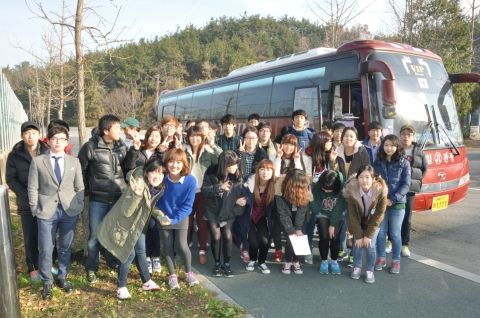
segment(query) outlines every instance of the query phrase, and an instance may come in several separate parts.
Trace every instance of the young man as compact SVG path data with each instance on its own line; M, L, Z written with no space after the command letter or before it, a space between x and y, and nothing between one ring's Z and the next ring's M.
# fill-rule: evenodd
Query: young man
M53 278L51 271L52 265L52 253L55 246L57 229L59 233L59 256L58 260L59 270L55 285L68 293L73 291L73 287L67 280L71 257L71 247L79 215L84 208L84 186L80 163L78 159L65 154L64 149L68 141L68 131L64 126L54 125L48 132L47 136L50 147L50 151L33 159L29 172L28 195L32 214L38 218L38 239L40 251L39 256L39 274L42 279L44 289L42 295L44 300L51 298Z
M97 238L97 228L105 216L111 209L127 187L122 166L127 150L126 146L120 138L120 119L113 115L105 115L99 119L99 134L94 136L80 148L78 157L81 163L86 195L90 195L89 210L89 217L90 233L88 241L88 254L85 264L85 269L87 273L87 281L93 284L96 280L96 275L99 265L99 258L100 244ZM106 260L108 266L114 268L118 265L118 261L106 250Z
M34 121L27 121L21 125L21 136L22 140L15 145L8 156L6 166L6 183L16 196L17 213L21 218L23 233L24 245L27 268L32 283L41 278L38 275L38 260L39 256L38 241L38 229L37 218L32 213L29 202L28 193L28 179L30 166L33 158L44 153L49 149L46 143L39 140L39 127ZM56 249L54 249L52 258L54 262L57 257ZM52 266L51 270L52 274L57 274L58 270Z
M56 120L53 120L49 123L47 128L47 132L55 125L57 125L64 126L67 130L69 133L69 127L68 123L64 121L59 119L54 119ZM74 156L74 154L72 150L74 144L68 143L67 144L65 147L64 151L67 155ZM49 142L48 141L48 138L44 138L41 140L45 143Z
M272 142L271 137L272 128L270 124L267 122L260 122L257 127L258 131L259 145L260 146L264 149L267 154L268 158L274 154L276 154L277 149L276 145Z
M325 121L323 121L321 129L322 131L326 131L327 132L331 135L333 134L333 130L332 132L333 125L331 121L327 120Z
M410 257L409 245L411 226L411 220L413 205L415 197L415 193L420 193L422 185L422 180L428 169L428 161L422 149L413 140L415 137L415 132L414 127L408 124L401 127L400 132L400 141L405 151L406 157L410 163L411 169L411 185L406 197L405 214L402 225L401 233L402 241L402 247L401 254L405 257Z
M126 137L124 140L123 140L126 146L128 151L133 144L134 139L136 139L141 129L140 128L139 121L136 119L131 117L127 117L126 121L120 124L120 127L124 129L124 133Z
M303 151L307 148L312 137L315 132L313 129L307 127L306 123L308 119L308 116L304 110L298 109L293 112L291 117L293 125L291 129L287 131L285 135L292 134L296 136L298 141L298 146Z
M343 131L346 126L342 123L336 123L332 125L333 137L333 141L334 145L338 148L342 143L342 138L341 138Z
M248 126L257 127L260 121L260 117L259 114L253 113L248 116Z
M222 117L220 121L224 132L222 135L215 137L215 142L223 151L228 150L235 150L240 147L240 142L244 142L242 136L238 136L235 134L236 122L235 115L227 114Z
M365 147L369 156L371 166L375 160L383 138L382 136L383 128L382 124L376 121L374 121L369 123L368 128L368 134L369 136L364 139L362 143Z

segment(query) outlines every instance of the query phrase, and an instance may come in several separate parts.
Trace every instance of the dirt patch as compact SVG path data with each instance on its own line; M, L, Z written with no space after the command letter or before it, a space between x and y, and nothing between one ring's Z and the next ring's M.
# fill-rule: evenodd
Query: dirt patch
M466 147L469 148L480 148L480 140L478 140L466 139L465 142Z

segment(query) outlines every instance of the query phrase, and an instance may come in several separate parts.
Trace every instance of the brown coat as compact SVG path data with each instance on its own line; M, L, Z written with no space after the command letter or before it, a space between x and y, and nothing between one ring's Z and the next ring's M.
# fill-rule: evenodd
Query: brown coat
M364 165L370 165L370 159L367 151L360 141L356 141L355 147L352 161L351 162L348 171L346 171L345 156L345 152L343 143L337 150L338 154L337 161L338 165L335 169L340 171L344 177L346 179L358 171L359 168ZM329 169L333 169L332 167Z
M380 177L375 181L373 183L372 201L370 206L368 209L369 216L366 224L367 226L364 234L361 225L362 220L364 213L364 206L359 192L360 186L355 173L348 180L344 187L343 194L347 201L348 221L348 228L350 233L354 235L356 239L365 237L372 238L375 232L383 220L385 211L387 206L387 200L388 188L384 180Z

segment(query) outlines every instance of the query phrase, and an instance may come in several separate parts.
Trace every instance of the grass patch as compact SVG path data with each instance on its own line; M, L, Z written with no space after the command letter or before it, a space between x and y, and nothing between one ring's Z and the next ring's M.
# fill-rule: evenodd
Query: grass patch
M83 233L81 227L81 219L78 223L73 245L72 261L68 279L75 289L68 295L58 288L53 289L51 301L42 301L41 294L43 289L42 282L31 283L26 267L21 222L20 218L16 213L15 197L11 196L10 202L12 225L12 232L15 244L15 256L22 317L86 317L90 318L99 317L200 317L244 317L245 311L240 308L221 301L216 298L214 293L200 286L188 287L185 281L185 273L178 267L177 272L181 289L172 291L168 288L168 272L165 266L162 266L162 273L152 273L152 279L161 287L160 291L148 292L142 291L140 275L133 264L128 277L128 289L133 298L123 301L116 299L117 273L106 266L103 261L99 268L96 284L89 284L86 280L83 265L84 261L83 250Z

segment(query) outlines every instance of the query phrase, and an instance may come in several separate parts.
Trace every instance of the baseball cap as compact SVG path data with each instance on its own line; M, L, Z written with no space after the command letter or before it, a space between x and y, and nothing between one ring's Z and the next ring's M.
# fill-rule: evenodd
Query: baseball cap
M407 130L411 130L415 135L415 130L412 125L408 124L404 125L400 128L400 133L404 130L409 129Z
M120 124L121 128L125 128L131 126L133 126L139 128L139 121L136 119L131 117L127 117L126 121L125 122Z
M26 128L33 128L37 130L38 131L40 131L38 124L33 121L26 121L28 122L24 122L21 127L21 131L22 133L28 129Z

